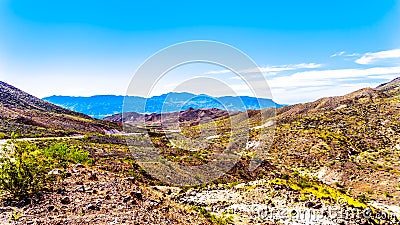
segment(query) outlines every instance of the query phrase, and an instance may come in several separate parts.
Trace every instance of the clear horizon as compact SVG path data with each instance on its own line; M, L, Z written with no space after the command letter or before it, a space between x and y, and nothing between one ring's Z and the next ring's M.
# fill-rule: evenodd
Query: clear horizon
M0 79L16 87L40 98L56 95L70 96L125 95L129 83L136 70L146 59L159 50L182 41L197 40L212 40L226 43L244 52L256 62L269 84L275 103L292 104L311 101L324 97L342 95L366 87L375 87L400 75L400 1L390 0L382 2L372 1L337 1L330 3L315 1L282 1L276 2L260 1L242 5L237 2L211 2L176 4L169 2L141 2L122 1L118 4L101 1L56 1L42 0L31 2L10 0L0 2ZM194 84L178 87L181 82L192 78L205 76L219 79L230 86L233 90L216 90L208 95L222 96L233 91L242 96L251 96L250 92L234 73L216 65L186 65L171 71L156 85L151 96L178 90L197 93L202 87ZM248 68L249 73L256 68Z

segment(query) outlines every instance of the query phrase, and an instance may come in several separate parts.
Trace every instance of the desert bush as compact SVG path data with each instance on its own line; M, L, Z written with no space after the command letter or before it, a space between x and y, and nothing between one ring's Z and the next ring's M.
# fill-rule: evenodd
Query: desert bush
M48 163L52 165L56 165L56 168L66 168L69 164L74 163L83 163L90 162L89 155L89 153L85 151L78 149L76 146L63 144L64 143L57 143L47 148L40 150L40 153L44 159Z
M0 155L0 191L8 193L15 198L19 198L25 195L38 192L44 186L46 174L40 159L34 154L31 153L36 150L33 145L24 145L26 146L12 144L4 147Z
M52 169L59 168L66 168L69 163L83 163L89 161L89 155L87 152L80 150L73 146L69 146L64 144L55 144L47 148L39 148L37 145L26 142L21 142L12 140L9 145L5 146L0 153L0 192L7 195L12 198L19 199L34 194L38 193L50 185L51 185L54 180L54 175L49 175L49 173Z

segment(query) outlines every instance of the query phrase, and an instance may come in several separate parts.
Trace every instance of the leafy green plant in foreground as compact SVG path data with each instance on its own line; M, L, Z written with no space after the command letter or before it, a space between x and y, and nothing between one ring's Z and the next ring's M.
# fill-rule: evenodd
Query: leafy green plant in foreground
M11 143L0 150L0 192L9 196L15 199L19 199L39 192L52 183L53 177L49 173L52 169L59 168L66 168L69 163L80 163L89 162L89 153L78 149L76 147L58 143L46 148L40 149L34 143L11 141Z

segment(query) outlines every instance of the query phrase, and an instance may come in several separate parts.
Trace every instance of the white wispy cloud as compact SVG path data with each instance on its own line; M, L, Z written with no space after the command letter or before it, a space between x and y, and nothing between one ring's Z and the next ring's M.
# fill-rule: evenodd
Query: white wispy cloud
M370 64L380 60L393 59L400 58L400 49L391 49L393 50L380 51L380 52L366 53L356 60L355 61L356 63L364 65Z
M316 100L320 98L334 96L338 96L350 93L353 91L358 90L362 88L369 87L374 87L380 84L380 82L359 82L351 84L337 84L333 86L309 87L300 88L289 90L282 88L273 88L271 89L274 101L281 103L292 104L304 102L308 102Z
M299 72L293 69L287 73L283 73L276 76L271 76L267 77L267 82L272 94L273 99L279 103L291 104L295 103L312 101L324 97L343 95L365 87L374 87L381 83L388 81L396 77L400 76L400 66L386 67L358 68L336 69L319 69L317 65L307 64L297 64L298 68L305 68ZM210 85L205 85L209 89L218 89L218 92L213 92L213 96L218 96L231 95L232 91L238 95L245 95L254 96L254 92L250 89L250 85L238 79L230 79L225 80L227 87L214 88ZM266 90L265 80L260 80L259 76L247 80L255 90ZM274 71L286 71L296 66L278 67L274 67ZM185 90L180 90L192 92L198 89L192 88ZM260 97L270 97L268 90L265 95ZM197 93L204 93L204 89L200 89ZM160 88L162 94L167 91L164 89ZM251 76L255 74L249 74L246 76ZM154 89L159 91L159 88Z
M359 56L361 54L357 53L347 53L344 51L340 51L342 52L338 52L331 55L330 57L336 57L340 56L349 57Z
M274 79L286 79L305 80L309 81L328 80L342 79L359 78L367 78L371 76L390 74L400 74L400 66L396 67L379 67L367 68L345 69L319 70L314 70L301 72L297 72L289 76L279 77Z
M261 77L255 73L260 71L265 74L279 74L276 76L267 76L267 82L269 87L276 102L290 104L295 103L312 101L324 97L346 94L364 87L374 87L381 83L400 76L400 66L378 66L372 67L360 66L357 68L346 68L342 69L328 68L320 68L324 65L316 63L302 63L298 64L293 64L261 67L244 70L240 72L245 73L247 81L251 82L251 87L257 90L266 90L264 77ZM226 81L230 89L241 95L253 95L253 93L249 88L248 84L242 81L239 76L229 77ZM207 72L206 74L229 74L231 70L217 70ZM347 54L346 52L340 52L336 55L343 57L356 56L358 53Z
M371 78L378 78L385 79L394 75L400 76L400 66L396 67L381 67L365 68L343 69L317 70L311 70L293 73L289 75L283 76L279 76L273 77L268 79L268 83L271 88L299 88L310 87L329 86L334 85L340 82L353 81L364 81Z
M330 57L334 57L341 56L345 54L345 51L340 51L342 52L338 52L331 55Z
M363 68L343 69L313 70L296 72L289 75L272 77L268 79L268 84L272 92L274 100L280 103L286 103L288 104L302 102L306 102L318 99L324 97L341 95L366 87L375 87L383 80L390 80L396 77L400 76L400 66L396 67L385 67ZM246 89L247 85L243 84L231 86L236 90L242 91ZM262 82L253 81L255 88L265 88L264 83Z
M280 72L287 71L291 71L301 69L313 69L322 67L322 64L314 63L302 63L298 64L294 64L275 66L268 66L264 67L252 68L241 71L239 72L242 73L253 73L260 72L274 75ZM205 73L207 75L224 74L232 72L229 70L215 70L213 71L209 71Z
M366 68L344 69L318 70L313 70L293 73L292 75L273 77L267 81L271 89L274 97L278 102L289 103L303 102L317 99L323 97L346 94L357 89L365 87L373 87L377 85L376 80L390 80L396 77L400 76L400 66L396 67L382 67Z

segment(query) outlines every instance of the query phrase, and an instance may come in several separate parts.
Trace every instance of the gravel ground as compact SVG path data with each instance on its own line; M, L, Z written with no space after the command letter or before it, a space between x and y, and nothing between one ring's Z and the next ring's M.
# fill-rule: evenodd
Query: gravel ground
M84 167L80 165L76 165L68 169L69 173L69 177L64 180L61 186L54 191L45 193L36 203L31 203L33 200L24 200L17 202L4 202L2 207L0 207L0 224L4 225L9 224L52 224L56 225L67 224L161 224L211 224L207 220L198 217L197 213L189 211L182 206L163 197L162 193L138 183L134 178L123 178L111 173Z

